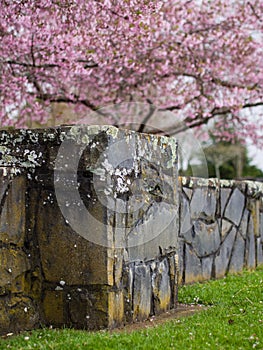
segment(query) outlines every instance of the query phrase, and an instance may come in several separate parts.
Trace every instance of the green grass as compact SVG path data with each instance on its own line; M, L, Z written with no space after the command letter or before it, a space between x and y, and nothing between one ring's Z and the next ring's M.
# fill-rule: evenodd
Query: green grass
M246 271L240 275L230 276L223 279L206 283L182 287L179 292L179 302L184 303L198 303L208 306L202 311L197 313L192 316L173 320L157 326L128 334L124 332L114 333L103 331L91 333L84 331L78 331L69 329L57 330L43 329L25 333L5 339L0 339L0 349L59 349L63 350L80 349L128 349L181 349L223 349L263 349L263 266L252 272Z

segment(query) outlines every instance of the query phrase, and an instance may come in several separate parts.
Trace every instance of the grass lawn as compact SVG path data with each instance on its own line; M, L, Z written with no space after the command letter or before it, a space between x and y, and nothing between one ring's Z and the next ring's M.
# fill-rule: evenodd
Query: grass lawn
M92 333L67 329L60 330L44 329L23 333L19 335L0 339L0 349L59 349L63 350L80 349L97 349L101 350L110 349L163 349L177 349L182 350L187 349L258 349L263 350L263 266L252 272L246 271L239 275L229 276L224 279L201 284L197 284L179 288L179 303L193 303L206 305L207 307L191 316L172 320L156 326L128 333L124 331L120 332L113 332L101 331Z

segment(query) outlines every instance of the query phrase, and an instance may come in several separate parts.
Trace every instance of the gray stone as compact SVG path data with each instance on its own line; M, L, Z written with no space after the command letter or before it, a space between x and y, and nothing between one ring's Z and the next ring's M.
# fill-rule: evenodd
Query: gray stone
M233 246L236 234L236 230L234 227L227 236L221 245L216 257L215 258L215 277L218 278L224 277L228 270L228 267L232 252L233 248Z
M247 267L250 268L255 268L256 264L256 246L254 230L254 226L252 217L250 216L249 220L247 236L246 243L246 257Z
M263 244L263 213L260 213L260 233L261 241Z
M206 225L204 222L200 221L196 221L195 223L194 221L194 231L195 235L192 241L192 244L199 257L203 257L211 254L217 251L220 244L220 235L218 226L217 222L210 225Z
M184 281L186 284L189 283L197 282L203 280L202 269L200 258L197 257L195 252L193 248L187 244L186 243L185 250L185 279Z
M184 273L185 261L184 250L185 244L183 240L184 239L180 239L179 241L179 245L178 252L179 259L178 263L179 263L178 269L179 267L178 276L178 283L181 284L183 283L183 277Z
M239 226L238 231L244 239L246 239L248 226L249 212L245 207L245 210L244 210L240 225Z
M223 240L225 237L230 231L233 225L233 224L226 220L222 219L221 234Z
M193 190L189 188L185 187L183 187L183 192L185 193L189 200L191 200L193 192Z
M260 238L257 238L257 265L259 265L263 264L263 244Z
M171 290L171 304L170 302L171 308L175 308L177 304L178 294L178 288L179 280L178 282L179 276L179 259L178 254L176 255L171 255L168 257L169 269L170 280Z
M157 262L156 267L153 272L152 279L152 286L154 302L154 314L160 314L160 313L168 310L170 306L171 296L171 291L169 271L169 265L167 259L164 259L163 261Z
M234 244L234 246L231 258L229 267L229 271L230 273L234 273L241 272L244 266L245 250L245 241L241 234L238 231L236 237Z
M236 225L238 226L240 223L244 206L245 200L245 198L243 194L239 189L235 188L230 198L226 208L224 216Z
M214 257L213 256L209 256L201 259L202 271L202 276L204 280L210 280L212 276L212 272L213 264Z
M263 213L260 213L260 233L262 244L263 242Z
M143 320L147 319L150 314L151 308L152 293L151 278L151 274L150 267L144 264L135 266L134 272L133 293L133 320Z
M180 205L180 236L184 238L187 242L191 242L192 238L191 230L192 226L190 208L189 201L184 197L186 196L181 195L180 200L181 200Z
M210 221L214 221L215 219L217 200L217 195L215 190L208 187L209 188L203 187L205 188L196 188L194 191L191 202L190 206L191 210L191 217L196 220L198 219L202 219Z
M225 207L230 195L231 191L231 189L227 188L221 188L220 191L220 202L221 214L222 218L225 210Z

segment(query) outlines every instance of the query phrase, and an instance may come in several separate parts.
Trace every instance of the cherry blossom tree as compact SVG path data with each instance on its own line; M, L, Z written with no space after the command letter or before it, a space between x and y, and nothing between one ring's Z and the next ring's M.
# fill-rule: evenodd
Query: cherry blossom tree
M262 54L263 0L241 0L237 1L219 0L168 0L164 1L130 0L1 0L0 44L0 116L2 126L30 126L33 121L45 123L49 117L52 105L65 104L74 107L79 121L92 110L103 116L105 123L125 124L130 117L102 113L100 107L110 104L141 102L149 108L137 121L139 130L143 131L155 112L171 112L173 117L164 131L171 135L189 128L199 127L213 120L218 134L230 140L223 128L224 123L229 123L240 137L250 136L255 142L262 131L263 123L260 111L263 104L263 63ZM250 116L244 110L253 111L253 120Z

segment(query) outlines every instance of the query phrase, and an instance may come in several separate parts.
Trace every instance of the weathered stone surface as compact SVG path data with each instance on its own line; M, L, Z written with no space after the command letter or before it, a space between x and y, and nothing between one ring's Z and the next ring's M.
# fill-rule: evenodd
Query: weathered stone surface
M124 322L146 319L150 314L158 313L176 305L177 300L178 282L190 283L223 276L228 272L238 272L243 266L253 268L262 261L263 223L262 184L251 182L241 182L212 179L181 178L180 211L178 197L176 143L171 139L135 133L108 126L96 127L83 127L77 126L44 130L17 130L9 133L0 131L1 148L0 153L0 244L0 333L34 328L40 323L91 329L119 326ZM181 216L179 225L178 219L179 211Z
M191 242L192 238L192 234L191 231L192 225L190 207L189 202L186 198L185 196L181 195L180 198L180 236L184 238L187 242Z
M75 233L61 214L55 203L47 202L46 198L51 195L49 191L43 191L39 196L39 201L42 205L39 206L35 228L38 239L42 265L45 279L50 282L58 283L62 280L66 282L66 285L75 285L108 284L107 265L107 248L96 245ZM78 220L81 220L82 213L80 211ZM92 229L92 227L87 227L87 230Z
M257 264L259 265L263 264L263 244L261 240L261 238L257 238Z
M61 326L66 323L66 317L64 307L64 292L59 290L55 291L56 290L50 291L48 290L44 292L43 306L42 304L44 319L46 324L57 326Z
M238 231L244 239L246 239L248 226L249 212L246 208L245 208Z
M177 304L178 289L179 279L179 257L177 253L176 255L172 255L168 256L169 270L170 279L171 289L171 304L170 302L171 308L175 308Z
M250 216L249 220L247 236L246 243L246 259L247 267L250 268L255 268L256 264L256 247L254 231L254 226L252 217Z
M190 246L186 244L185 251L185 279L184 281L186 284L189 283L197 282L203 280L202 272L202 268L200 259L196 256L194 249Z
M13 293L17 293L23 291L25 287L24 286L24 280L25 272L30 269L30 264L28 259L26 255L23 251L17 250L10 248L0 248L0 287L4 287L8 290Z
M171 291L169 271L169 265L167 259L163 259L162 261L152 264L153 268L152 281L152 286L154 302L154 313L159 314L162 312L166 311L170 308L171 296Z
M263 213L260 213L260 233L262 244L263 242Z
M223 217L223 216L227 202L229 198L231 193L231 189L227 188L221 188L220 191L220 205L221 213L221 217Z
M66 302L69 306L69 310L70 324L76 328L95 329L101 329L109 326L108 316L109 310L109 297L110 291L107 286L95 286L90 288L86 288L81 286L81 287L72 289L70 292L65 292Z
M16 296L8 297L0 299L0 326L1 334L6 333L13 332L17 332L23 330L30 330L39 325L39 314L35 304L33 303L31 299L26 296Z
M25 192L26 194L25 179L21 176L17 176L7 182L6 178L1 186L1 196L0 198L2 206L0 209L0 241L10 244L10 243L18 245L21 247L24 243L25 233L25 211L26 207L25 202Z
M215 277L218 278L225 276L226 272L227 272L230 259L236 234L236 230L234 227L227 236L220 247L219 251L216 257L215 258Z
M193 247L197 253L198 256L201 257L208 255L216 251L217 251L218 248L220 244L220 235L218 226L217 222L210 225L206 225L204 222L200 221L196 221L195 223L194 221L194 231L195 235L192 241L192 243Z
M234 244L234 246L231 258L229 267L229 271L230 273L234 273L241 272L244 267L245 249L245 241L240 232L237 232L236 238Z
M111 291L113 292L109 292L108 298L108 327L110 328L114 328L122 325L124 320L124 295L123 291Z
M222 239L226 238L225 237L230 231L233 225L233 224L228 221L223 219L222 222L221 226L222 224L221 233Z
M178 275L178 283L181 284L184 282L183 279L184 272L185 266L185 246L186 244L183 239L180 239L179 243L178 256Z
M226 207L224 216L238 226L240 224L241 216L242 218L242 213L244 208L245 198L243 194L239 189L235 188L232 194Z
M254 233L255 237L259 237L260 235L260 200L256 200L252 199L254 200L250 200L249 207L251 215L251 217L253 221Z
M213 255L201 259L202 272L202 276L204 280L208 280L212 278L212 274L213 264L214 259Z
M209 220L207 221L215 220L216 209L217 203L217 195L215 190L211 188L207 187L209 188L203 187L205 188L199 188L195 189L192 198L190 206L192 219L196 219L194 220L200 219Z
M151 285L151 275L150 266L143 264L141 265L135 266L134 270L133 293L133 316L134 320L145 320L149 316L151 309L152 286Z
M185 187L183 187L183 191L186 195L189 200L191 200L193 194L193 190L189 188Z

